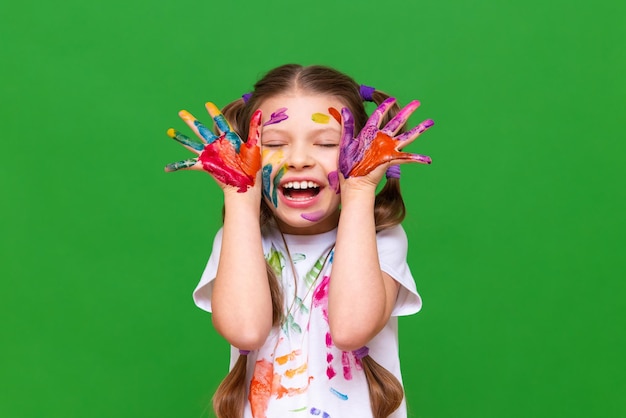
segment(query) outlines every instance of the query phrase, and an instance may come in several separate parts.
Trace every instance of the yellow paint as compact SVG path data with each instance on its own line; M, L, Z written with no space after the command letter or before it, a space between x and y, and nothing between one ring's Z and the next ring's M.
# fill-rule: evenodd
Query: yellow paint
M173 128L169 128L167 131L167 135L171 138L176 138L176 132Z
M272 164L273 165L278 165L283 159L283 151L281 150L263 149L262 152L262 158L264 162L264 165L268 163Z
M290 369L285 372L285 376L289 378L293 378L296 374L302 374L306 372L308 366L307 363L305 363L299 367L295 369Z
M221 115L221 111L219 109L215 104L211 102L206 102L205 107L212 118L214 118L220 115ZM229 129L232 130L232 126L231 126L229 121L224 118L224 119L228 125Z
M325 114L319 113L314 113L312 116L312 120L317 123L326 124L329 122L330 116Z

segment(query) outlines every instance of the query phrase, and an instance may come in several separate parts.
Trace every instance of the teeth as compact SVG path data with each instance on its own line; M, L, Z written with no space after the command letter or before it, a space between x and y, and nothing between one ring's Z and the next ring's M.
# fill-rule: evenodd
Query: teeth
M318 188L319 188L319 185L311 181L301 181L299 182L289 182L284 185L285 188L299 189Z

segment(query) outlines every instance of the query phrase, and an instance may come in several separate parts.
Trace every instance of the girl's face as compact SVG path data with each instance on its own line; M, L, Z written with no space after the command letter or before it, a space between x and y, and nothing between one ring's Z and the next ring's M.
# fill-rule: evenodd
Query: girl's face
M282 231L291 234L313 234L330 231L338 225L340 198L338 180L338 160L341 126L338 110L345 106L339 99L329 96L310 93L298 93L294 92L269 98L261 103L260 108L263 113L263 127L261 139L263 187L264 198L276 217Z

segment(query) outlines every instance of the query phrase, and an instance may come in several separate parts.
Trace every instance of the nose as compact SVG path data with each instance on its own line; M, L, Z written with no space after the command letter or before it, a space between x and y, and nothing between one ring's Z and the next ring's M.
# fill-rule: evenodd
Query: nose
M289 168L295 169L299 169L308 168L314 165L314 160L308 148L305 144L300 144L294 143L289 149L286 162Z

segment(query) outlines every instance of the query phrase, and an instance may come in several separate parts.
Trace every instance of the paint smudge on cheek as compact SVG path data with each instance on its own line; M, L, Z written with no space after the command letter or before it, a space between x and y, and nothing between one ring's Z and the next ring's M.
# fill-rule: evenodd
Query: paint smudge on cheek
M277 208L278 204L277 195L280 182L282 178L286 172L286 166L282 166L277 173L275 177L273 182L272 199L272 200Z
M322 113L314 113L311 118L315 123L326 124L329 122L330 118L330 116Z
M335 108L334 107L330 107L328 110L331 116L341 125L341 115L339 111Z
M300 216L304 219L312 222L316 222L320 220L323 216L324 215L324 211L320 210L315 212L309 213L304 213Z
M287 108L279 108L279 109L272 113L269 120L262 125L265 126L273 124L276 124L288 119L288 115L286 114Z
M282 151L274 152L272 153L267 150L263 150L262 154L262 158L265 163L262 170L263 195L268 200L276 207L278 206L278 199L277 192L278 186L282 177L286 171L286 167L283 163L283 155ZM276 173L274 178L272 181L272 174L275 167L280 167Z
M263 193L264 197L271 201L271 181L272 165L268 164L262 167L262 179Z
M338 194L340 191L340 186L339 182L338 171L333 171L328 174L329 186Z

